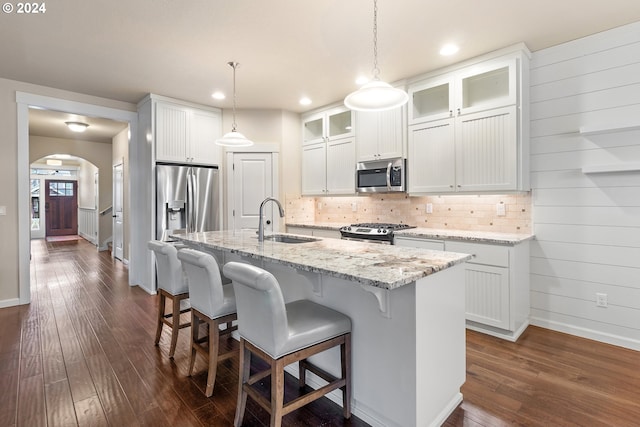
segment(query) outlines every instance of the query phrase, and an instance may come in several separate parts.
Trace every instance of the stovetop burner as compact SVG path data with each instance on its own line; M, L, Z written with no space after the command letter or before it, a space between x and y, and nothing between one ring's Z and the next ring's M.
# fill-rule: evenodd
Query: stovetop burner
M349 227L354 227L373 228L377 229L398 230L407 229L411 228L415 228L415 226L411 226L407 224L382 223L381 223L361 223L357 224L353 224Z
M382 242L391 243L393 239L393 235L394 231L413 228L416 227L406 224L380 223L360 223L341 227L340 230L342 238L362 240L380 241Z

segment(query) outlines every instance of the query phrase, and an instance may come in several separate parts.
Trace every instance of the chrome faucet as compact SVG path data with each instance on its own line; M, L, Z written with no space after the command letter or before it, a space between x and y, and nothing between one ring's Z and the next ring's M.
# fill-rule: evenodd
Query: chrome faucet
M275 202L278 206L279 212L280 217L284 217L285 213L283 208L278 200L272 197L269 197L261 202L259 210L259 216L258 239L259 243L264 241L264 224L263 220L264 214L264 208L265 204L269 201Z

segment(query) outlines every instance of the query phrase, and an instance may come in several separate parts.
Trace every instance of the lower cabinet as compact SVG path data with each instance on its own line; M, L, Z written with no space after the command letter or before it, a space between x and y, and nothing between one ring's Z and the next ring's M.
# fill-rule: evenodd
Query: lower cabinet
M512 246L481 243L472 243L449 240L436 240L411 237L396 236L394 244L398 245L471 254L475 256L465 264L465 296L467 327L485 333L512 341L516 340L529 324L530 309L529 262L529 242L525 241Z

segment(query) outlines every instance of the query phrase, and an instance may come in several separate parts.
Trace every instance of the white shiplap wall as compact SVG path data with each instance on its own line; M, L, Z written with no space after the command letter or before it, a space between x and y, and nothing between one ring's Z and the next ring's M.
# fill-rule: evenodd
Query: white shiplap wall
M618 345L640 350L640 170L625 172L584 173L582 167L625 164L634 167L640 165L640 129L615 131L619 127L640 126L640 22L533 53L531 65L531 175L534 232L537 236L531 247L531 312L533 324ZM578 131L582 128L600 126L612 129L608 132L587 135ZM607 294L608 308L596 307L596 293Z

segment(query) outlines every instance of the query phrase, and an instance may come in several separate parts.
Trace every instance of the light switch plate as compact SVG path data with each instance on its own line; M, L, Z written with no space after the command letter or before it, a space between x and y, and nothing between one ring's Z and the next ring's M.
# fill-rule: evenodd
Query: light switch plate
M6 215L6 206L0 206L0 216L2 216Z
M506 207L504 203L500 203L496 204L496 215L499 216L505 216L506 214Z
M427 203L426 206L426 213L428 214L432 214L433 212L433 207L432 203Z

